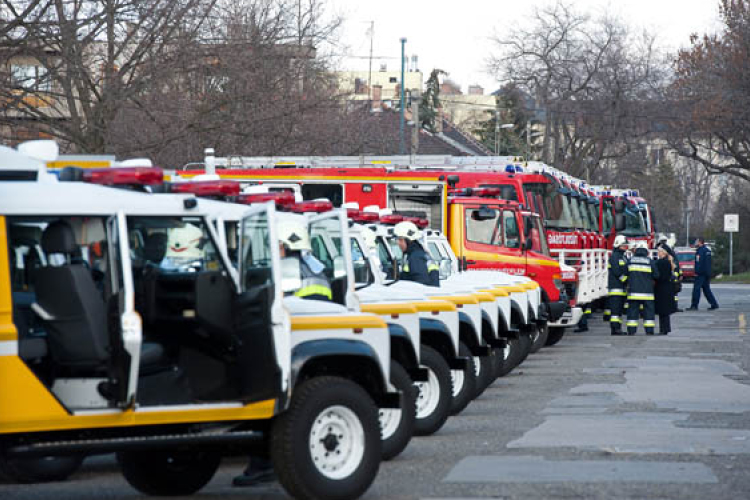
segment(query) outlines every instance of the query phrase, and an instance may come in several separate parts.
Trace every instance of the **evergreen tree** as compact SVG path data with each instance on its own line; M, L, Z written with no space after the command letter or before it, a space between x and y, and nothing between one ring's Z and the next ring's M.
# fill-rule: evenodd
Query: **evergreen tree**
M426 83L426 87L421 100L419 111L419 115L421 127L433 133L436 133L436 119L438 114L438 110L441 106L439 97L440 89L440 76L448 76L447 72L437 68L432 70L431 74Z

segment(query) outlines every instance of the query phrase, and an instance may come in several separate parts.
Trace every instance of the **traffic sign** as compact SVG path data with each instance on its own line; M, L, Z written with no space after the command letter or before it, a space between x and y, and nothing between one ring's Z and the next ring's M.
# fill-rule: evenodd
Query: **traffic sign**
M732 233L735 232L739 232L739 214L724 214L724 231Z

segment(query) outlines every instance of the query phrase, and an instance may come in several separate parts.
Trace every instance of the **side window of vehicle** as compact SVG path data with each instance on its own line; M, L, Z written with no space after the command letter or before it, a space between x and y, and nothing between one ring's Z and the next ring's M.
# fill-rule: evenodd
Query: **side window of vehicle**
M503 214L504 239L506 248L520 248L520 234L519 229L515 215L515 213L510 211L504 211Z
M313 235L311 241L311 246L313 255L325 265L329 269L333 267L333 259L326 247L325 243L322 238L322 236L318 234L319 235Z
M480 210L483 214L489 213L490 209L467 209L466 214L466 237L467 241L492 245L499 245L501 237L500 228L500 210L490 210L494 213L494 217L488 218L480 214Z

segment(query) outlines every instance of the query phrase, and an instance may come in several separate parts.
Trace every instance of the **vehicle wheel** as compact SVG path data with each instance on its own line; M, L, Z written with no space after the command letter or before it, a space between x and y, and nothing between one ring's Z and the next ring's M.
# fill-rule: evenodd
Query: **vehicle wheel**
M565 328L561 327L550 327L547 340L545 346L551 346L555 345L564 337Z
M5 477L12 482L23 483L34 483L64 481L79 469L85 457L78 455L73 456L53 456L33 458L7 458L0 456L0 477Z
M430 435L438 431L444 424L450 414L452 397L451 371L445 359L433 348L422 345L420 355L420 362L428 371L428 381L415 383L418 390L416 405L416 417L414 434L421 436Z
M390 381L402 394L402 409L380 409L379 416L381 431L382 456L383 460L389 460L400 454L407 446L413 434L416 416L416 396L417 390L411 378L403 367L397 362L391 360Z
M519 339L507 338L506 341L506 346L503 350L503 356L497 367L497 377L503 377L509 373L517 366L517 362L519 347Z
M480 396L495 379L495 358L499 357L498 351L496 349L492 349L490 356L476 357L474 358L475 364L478 368L474 398L475 399Z
M459 356L466 357L470 360L466 369L462 370L451 370L452 382L452 392L451 415L456 415L465 409L473 399L476 391L476 377L475 358L471 355L471 351L464 343L459 341Z
M201 451L150 450L148 451L126 452L117 452L117 459L119 463L124 477L131 486L143 493L156 496L180 496L193 494L205 486L214 476L221 462L221 454Z
M543 326L537 326L537 334L533 343L531 347L531 353L535 353L545 346L548 338L549 332L549 328L546 321Z
M271 437L271 456L279 482L293 498L342 500L357 498L367 490L376 477L381 459L381 441L377 407L369 395L363 388L351 381L340 377L320 376L303 382L295 388L289 408L275 420Z
M529 332L521 332L519 337L520 345L521 357L518 365L522 364L527 358L531 351L531 348L533 343L532 338L532 334Z

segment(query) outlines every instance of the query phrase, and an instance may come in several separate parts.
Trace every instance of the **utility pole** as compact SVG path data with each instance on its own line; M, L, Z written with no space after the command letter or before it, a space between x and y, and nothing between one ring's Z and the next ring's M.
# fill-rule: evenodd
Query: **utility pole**
M500 120L500 114L498 109L496 109L495 112L495 121L496 119L495 128L495 156L499 156L499 142Z
M411 150L411 154L414 155L418 154L419 142L419 132L420 128L419 113L419 103L417 99L413 99L412 104L412 120L413 124L412 131Z
M370 48L369 59L368 82L368 100L371 101L372 99L372 70L373 50L374 28L374 21L371 21L370 26Z
M401 45L401 77L400 100L399 138L399 154L405 154L404 126L405 122L405 44L407 40L405 37L400 39Z
M527 118L526 125L526 161L530 161L531 160L530 156L531 152L531 121ZM589 181L589 179L586 180Z

